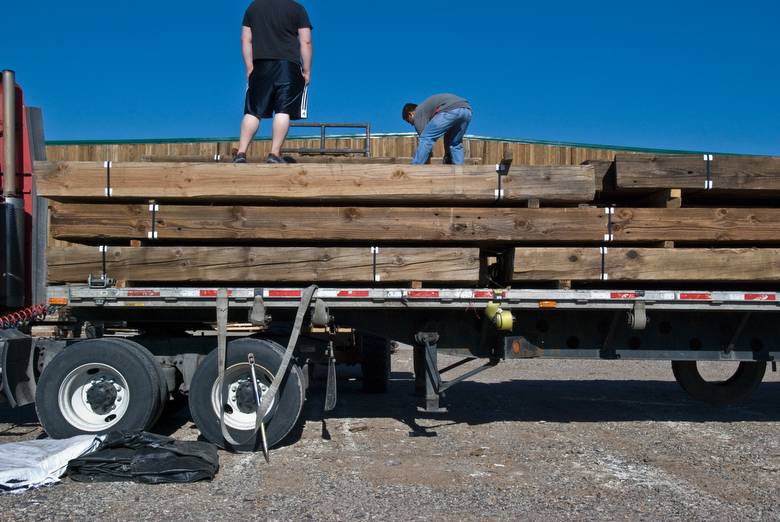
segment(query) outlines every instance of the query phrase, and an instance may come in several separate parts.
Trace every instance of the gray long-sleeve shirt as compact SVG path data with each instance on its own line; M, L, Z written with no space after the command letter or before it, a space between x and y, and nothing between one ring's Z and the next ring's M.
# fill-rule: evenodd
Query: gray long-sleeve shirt
M414 125L418 134L421 134L430 121L437 113L460 108L466 108L471 109L470 103L465 99L449 93L444 93L431 96L420 104L414 111Z

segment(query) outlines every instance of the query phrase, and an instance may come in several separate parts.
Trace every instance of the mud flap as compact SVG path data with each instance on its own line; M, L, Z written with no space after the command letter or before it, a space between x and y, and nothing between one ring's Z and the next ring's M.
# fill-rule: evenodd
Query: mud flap
M34 373L34 360L33 339L15 329L9 330L0 330L0 369L2 381L2 392L11 407L18 407L33 403L35 398L36 384Z

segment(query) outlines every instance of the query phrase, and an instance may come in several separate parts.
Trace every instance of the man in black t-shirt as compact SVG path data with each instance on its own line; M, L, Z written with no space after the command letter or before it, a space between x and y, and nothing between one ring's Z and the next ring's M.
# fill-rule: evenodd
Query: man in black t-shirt
M272 150L265 162L272 163L285 163L281 158L281 149L289 131L290 121L307 117L307 92L311 74L312 52L312 26L305 8L293 0L255 0L246 11L243 22L242 35L242 51L246 66L248 85L245 104L244 117L241 124L239 148L234 163L245 163L247 150L259 127L261 118L273 118L272 131L273 135Z

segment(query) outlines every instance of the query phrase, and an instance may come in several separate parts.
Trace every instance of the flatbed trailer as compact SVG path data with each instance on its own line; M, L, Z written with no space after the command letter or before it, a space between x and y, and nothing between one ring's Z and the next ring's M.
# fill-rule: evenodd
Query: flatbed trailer
M277 444L289 434L298 421L314 367L327 366L326 409L331 411L337 403L336 363L361 365L365 390L378 393L387 389L393 341L414 346L415 384L423 412L440 412L446 389L508 359L668 360L681 387L694 398L721 406L745 400L762 381L768 364L774 369L780 350L780 295L771 290L546 289L401 288L359 287L332 288L271 286L115 288L103 277L86 283L44 287L45 302L36 306L27 295L21 311L18 296L3 296L0 325L0 366L4 398L13 406L35 403L43 427L52 437L152 428L174 394L187 395L194 420L205 437L222 447L250 451ZM738 362L736 372L726 380L707 383L696 365L704 361ZM32 337L28 326L47 317L58 334L47 337ZM41 244L46 229L29 214L29 244ZM24 264L26 274L42 274L40 256L29 256ZM459 362L440 369L437 355L444 352L463 356ZM20 207L7 192L3 211ZM32 294L41 280L32 276Z

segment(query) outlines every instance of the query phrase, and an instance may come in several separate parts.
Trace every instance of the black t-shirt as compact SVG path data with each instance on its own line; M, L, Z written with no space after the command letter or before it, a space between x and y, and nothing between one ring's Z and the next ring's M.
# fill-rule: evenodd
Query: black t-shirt
M286 60L301 64L298 34L299 28L312 28L307 12L303 6L292 0L255 0L249 7L244 15L243 26L249 27L252 32L253 59Z

